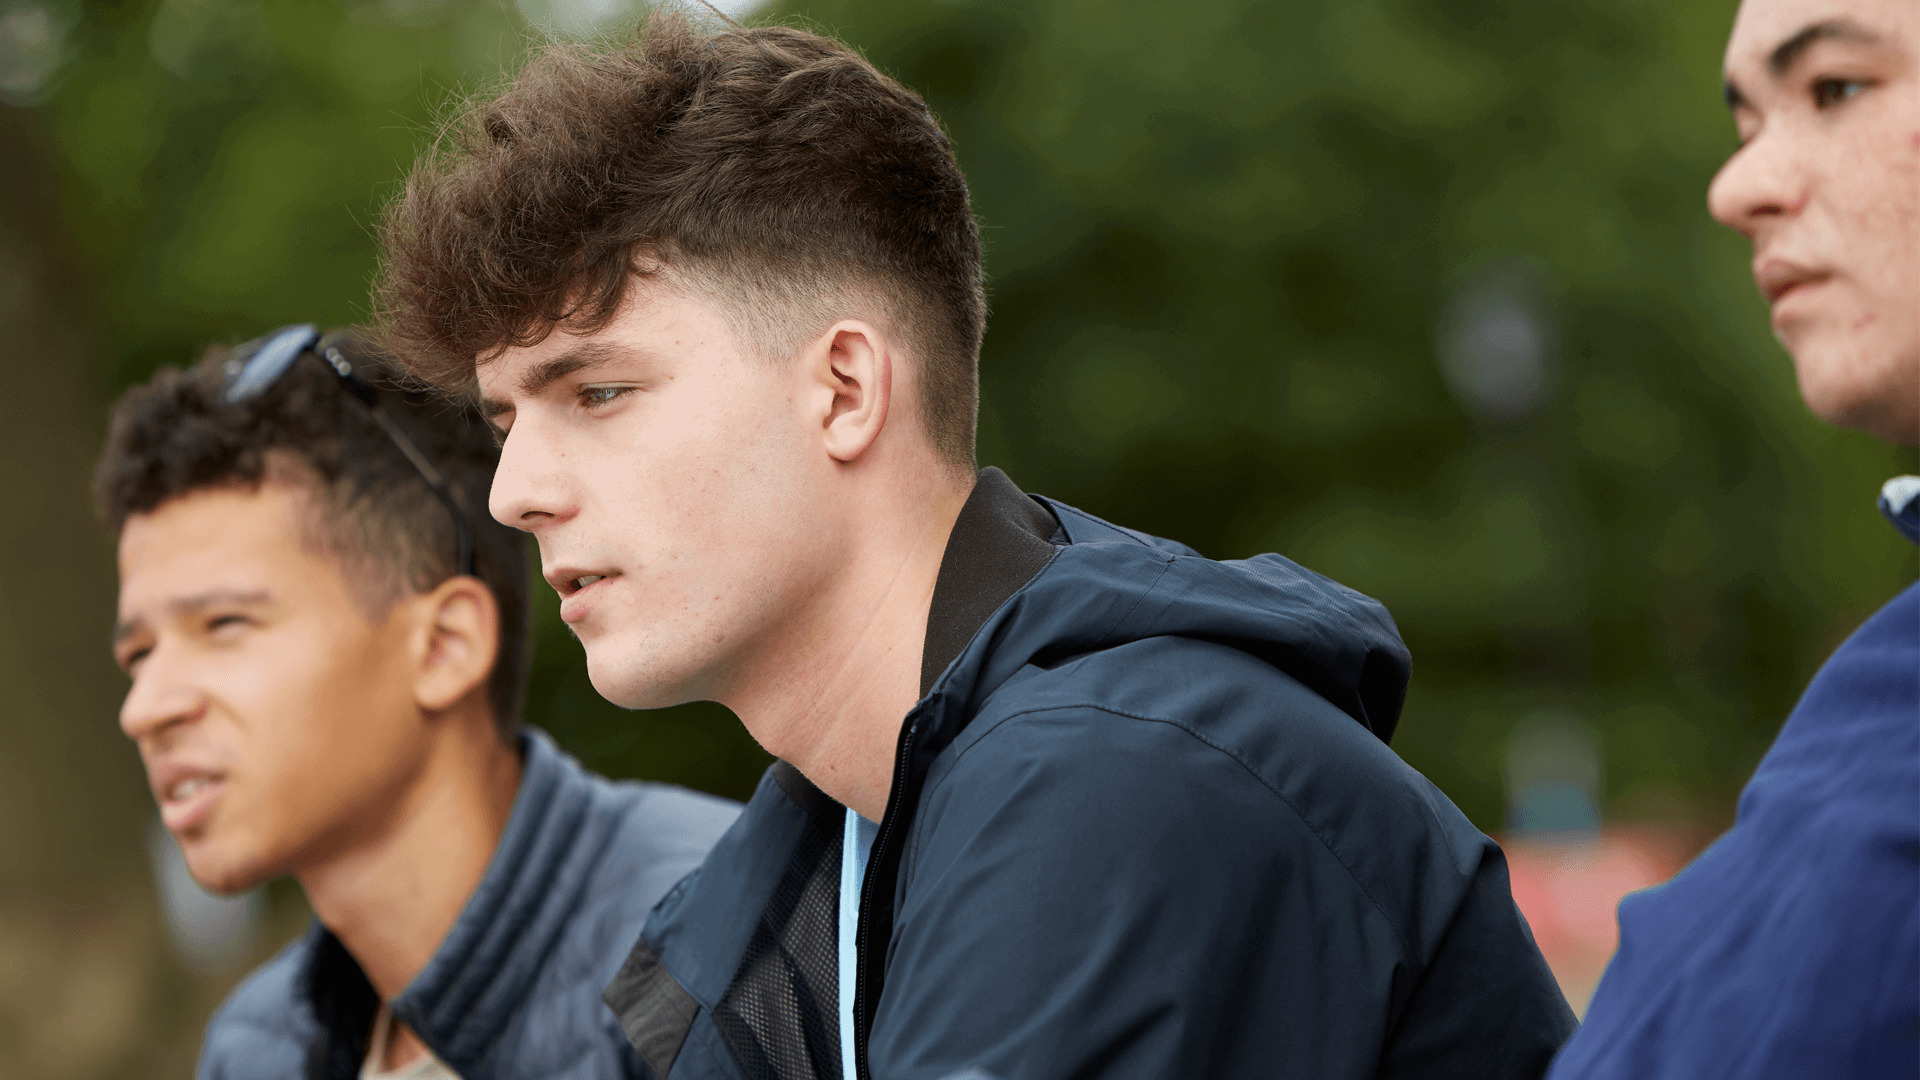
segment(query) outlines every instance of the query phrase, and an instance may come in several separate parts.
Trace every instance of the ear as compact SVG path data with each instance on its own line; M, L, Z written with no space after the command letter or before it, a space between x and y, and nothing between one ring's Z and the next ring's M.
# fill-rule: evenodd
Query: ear
M854 463L868 451L886 424L890 406L893 374L890 343L874 325L860 320L844 320L833 325L817 342L812 366L815 380L825 389L829 404L822 418L823 443L829 455L838 462Z
M420 616L415 641L416 666L415 689L416 704L429 713L444 712L478 690L483 694L499 648L499 621L496 600L482 581L470 576L456 576L410 602L419 606Z

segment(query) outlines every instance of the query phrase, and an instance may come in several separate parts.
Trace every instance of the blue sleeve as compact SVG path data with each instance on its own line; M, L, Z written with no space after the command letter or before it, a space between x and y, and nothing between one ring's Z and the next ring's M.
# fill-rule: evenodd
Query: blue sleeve
M1920 586L1911 587L1855 633L1818 673L1745 789L1736 826L1666 885L1630 896L1620 906L1621 945L1597 990L1585 1025L1553 1065L1554 1080L1671 1080L1720 1077L1791 1080L1920 1076Z

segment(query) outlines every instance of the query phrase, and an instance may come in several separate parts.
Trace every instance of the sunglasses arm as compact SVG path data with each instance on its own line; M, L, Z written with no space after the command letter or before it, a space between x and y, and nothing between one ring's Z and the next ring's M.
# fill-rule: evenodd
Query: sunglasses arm
M473 541L466 517L454 500L450 487L438 470L377 404L371 404L368 409L375 420L414 466L452 515L458 534L459 565L462 574L472 576L475 572Z

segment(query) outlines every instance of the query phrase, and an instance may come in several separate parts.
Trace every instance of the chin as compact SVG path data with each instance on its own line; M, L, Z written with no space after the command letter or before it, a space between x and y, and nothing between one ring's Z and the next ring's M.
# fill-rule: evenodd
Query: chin
M1810 411L1824 421L1839 427L1859 430L1888 441L1912 445L1920 432L1920 395L1915 388L1920 386L1920 355L1893 356L1874 348L1872 342L1803 340L1791 344L1799 390Z
M625 709L636 710L664 708L700 699L700 695L685 692L684 680L661 678L661 666L639 657L623 655L604 644L587 650L587 669L590 682L596 692L611 703Z
M214 819L175 837L189 873L200 886L210 892L226 895L242 893L284 873L284 860L277 859L268 838L251 829L233 828L234 820L220 820L227 815L217 815Z
M271 870L263 868L263 860L221 849L219 845L203 841L197 842L182 842L181 847L190 874L201 887L212 893L230 895L241 893L253 888L276 876Z

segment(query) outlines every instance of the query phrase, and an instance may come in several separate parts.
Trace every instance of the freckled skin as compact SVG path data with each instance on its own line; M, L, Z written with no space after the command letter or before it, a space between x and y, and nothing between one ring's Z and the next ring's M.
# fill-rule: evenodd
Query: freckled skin
M1920 445L1920 4L1910 0L1746 0L1740 8L1726 54L1725 72L1740 97L1733 114L1745 143L1722 168L1708 192L1712 215L1753 241L1755 274L1763 284L1805 276L1808 286L1785 293L1773 302L1773 327L1793 358L1802 394L1816 416L1899 443ZM1808 25L1842 19L1871 40L1842 36L1814 41L1783 74L1770 69L1769 54Z
M632 354L568 381L538 400L523 400L510 425L490 498L495 518L535 533L544 565L613 572L584 616L568 623L585 647L590 678L598 693L627 708L647 708L728 697L732 681L757 671L756 655L774 650L790 615L823 591L834 566L833 549L845 542L818 511L810 475L833 464L809 453L800 412L817 394L800 369L780 369L738 344L720 308L667 290L646 289L606 328L586 339L559 330L533 347L512 349L477 371L484 395L505 400L526 371L589 340ZM632 388L606 405L583 410L573 396L572 384Z

